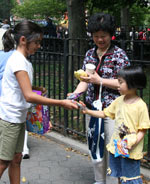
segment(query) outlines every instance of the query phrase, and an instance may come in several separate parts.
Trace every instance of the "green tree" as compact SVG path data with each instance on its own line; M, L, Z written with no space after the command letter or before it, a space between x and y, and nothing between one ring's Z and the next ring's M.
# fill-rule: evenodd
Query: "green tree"
M149 17L150 10L146 9L148 8L142 7L144 8L138 7L134 5L130 10L130 25L137 26L147 25L149 23L147 22L146 22L148 15ZM150 26L150 21L149 24Z
M117 25L120 25L126 29L126 34L129 30L129 26L136 22L138 26L142 22L146 17L144 12L148 11L149 7L148 4L148 0L96 0L98 1L92 0L88 0L87 6L89 10L89 14L93 14L94 12L103 11L107 12L115 16ZM128 33L126 36L128 37Z
M20 5L16 5L14 9L12 10L13 14L14 14L19 17L24 18L30 19L45 18L47 16L56 17L60 17L66 9L66 5L63 1L59 0L28 0L24 0L24 2Z
M144 14L145 11L148 10L148 0L95 0L43 0L24 0L24 2L22 5L18 5L13 9L13 13L18 16L21 17L29 19L43 18L46 16L56 17L60 17L64 12L67 9L69 17L69 35L73 38L86 37L85 13L85 9L87 9L89 13L89 16L94 13L97 12L104 11L109 13L115 16L117 21L117 24L120 25L130 27L128 26L134 23L134 22L141 23L146 16ZM140 15L139 17L139 13L140 11Z
M90 15L96 12L103 11L108 12L115 16L118 24L121 24L121 22L126 22L124 20L124 18L128 17L129 19L128 21L129 23L131 19L132 21L132 17L130 16L130 11L133 12L132 9L132 7L137 15L138 15L138 11L143 8L148 9L148 0L96 0L98 1L92 0L88 0L87 3L87 8L89 9L89 13ZM122 11L122 21L121 20L121 11L125 10L123 9L128 9L124 12L129 14L127 15L124 15ZM143 20L142 18L141 16L141 20ZM137 7L137 9L134 8ZM133 15L132 13L131 15Z

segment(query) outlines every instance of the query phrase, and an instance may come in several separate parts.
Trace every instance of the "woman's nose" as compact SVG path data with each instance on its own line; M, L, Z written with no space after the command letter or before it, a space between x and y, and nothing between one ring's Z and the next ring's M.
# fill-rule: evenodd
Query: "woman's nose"
M102 41L102 38L100 37L98 37L98 41Z

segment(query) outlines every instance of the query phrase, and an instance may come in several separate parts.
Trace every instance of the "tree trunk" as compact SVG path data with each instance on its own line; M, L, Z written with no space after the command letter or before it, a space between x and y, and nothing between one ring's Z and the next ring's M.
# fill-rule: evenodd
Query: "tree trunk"
M122 33L123 31L125 35L125 39L129 39L129 33L128 35L129 31L129 7L123 7L121 10L121 23Z
M8 19L9 21L10 17L11 4L10 0L1 0L0 5L0 17L3 19Z
M86 33L85 16L85 4L84 0L66 0L67 4L68 15L69 21L69 38L82 38L86 37Z
M82 61L83 60L75 55L83 55L85 54L85 50L87 50L87 40L84 39L87 37L86 31L85 14L85 0L66 0L67 6L69 25L68 29L69 31L69 70L70 75L73 72L71 68L72 65L74 65L76 69L80 68L80 64ZM73 62L75 63L72 63Z

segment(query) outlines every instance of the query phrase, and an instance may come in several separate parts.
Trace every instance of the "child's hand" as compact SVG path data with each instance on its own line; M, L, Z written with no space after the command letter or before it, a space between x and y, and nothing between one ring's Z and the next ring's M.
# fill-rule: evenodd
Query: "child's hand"
M83 114L86 114L88 110L85 104L81 101L80 100L78 104L80 107L80 109Z
M134 133L130 134L129 134L125 136L124 135L124 140L126 137L127 141L127 149L130 149L128 150L132 149L132 148L136 142L137 140L137 135Z

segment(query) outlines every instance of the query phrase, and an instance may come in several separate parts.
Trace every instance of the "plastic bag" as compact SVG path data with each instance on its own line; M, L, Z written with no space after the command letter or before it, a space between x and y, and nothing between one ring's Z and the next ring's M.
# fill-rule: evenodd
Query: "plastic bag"
M115 157L121 156L125 157L129 157L129 152L127 148L127 139L116 140L115 138L114 142L115 150Z

